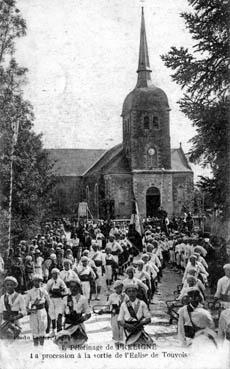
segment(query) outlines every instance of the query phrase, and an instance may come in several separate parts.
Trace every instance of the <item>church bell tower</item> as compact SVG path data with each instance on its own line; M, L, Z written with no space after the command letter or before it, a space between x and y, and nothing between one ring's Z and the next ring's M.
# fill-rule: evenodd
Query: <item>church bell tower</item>
M122 111L123 127L123 145L124 151L129 163L131 170L148 170L165 169L171 169L170 131L169 124L169 106L167 97L163 90L154 85L151 78L151 72L145 26L144 11L142 7L140 36L139 57L137 73L138 74L136 87L127 96L124 102Z

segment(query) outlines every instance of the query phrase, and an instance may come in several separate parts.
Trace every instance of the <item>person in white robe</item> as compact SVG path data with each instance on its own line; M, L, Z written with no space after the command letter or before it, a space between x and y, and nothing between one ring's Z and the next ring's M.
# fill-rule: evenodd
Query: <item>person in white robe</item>
M125 285L125 292L129 299L121 304L120 311L118 317L118 321L121 326L124 327L125 337L126 335L125 343L131 346L134 346L138 344L148 344L153 343L152 338L144 331L144 326L151 322L151 316L147 306L145 302L137 298L138 286L135 284L131 283Z
M89 259L85 256L84 255L81 259L81 262L76 269L78 275L81 282L83 295L87 298L88 302L90 301L91 283L90 285L91 280L95 280L96 278L96 276L92 268L88 265L89 261Z
M225 264L223 268L225 273L225 276L224 276L218 280L216 292L214 296L216 300L217 299L220 300L221 304L223 308L229 308L230 306L230 263L226 264Z
M10 317L9 321L12 321L17 324L20 325L19 321L23 316L27 315L26 307L23 295L22 295L14 290L18 287L18 283L15 277L11 276L6 276L3 284L5 289L5 293L0 297L0 322L8 320L6 319L6 315L10 315ZM9 314L4 314L4 312L8 312L8 305L10 305L9 308L10 306Z
M95 264L97 277L95 281L95 300L100 300L100 294L103 281L103 276L105 272L105 254L100 251L100 248L98 243L94 243L92 247L93 249L93 253L91 257Z
M47 326L47 313L45 308L45 304L50 305L50 298L48 293L45 288L41 286L43 279L40 274L38 274L33 276L33 288L27 291L26 298L25 296L26 306L30 315L30 326L32 333L33 338L34 346L38 346L40 344L42 347L44 344L44 340L46 332Z
M120 280L118 280L114 282L113 287L115 291L115 292L110 295L106 305L110 307L111 315L112 338L115 342L116 344L123 343L124 337L123 327L118 323L118 315L120 311L120 307L123 302L128 300L128 299L127 295L123 292L123 282Z
M71 280L69 286L70 292L71 293L64 297L63 301L64 309L64 329L58 333L55 342L57 345L61 345L61 348L68 348L71 346L80 346L84 344L88 339L85 328L84 322L90 318L91 314L87 298L81 294L81 285L75 280Z
M49 314L50 318L52 322L52 329L51 336L55 336L55 330L60 331L62 328L63 305L63 297L68 294L68 290L67 287L64 282L60 277L60 273L59 269L55 268L51 269L51 274L52 278L48 280L46 287L47 291L48 292L50 297Z
M188 299L188 303L179 309L178 312L179 316L178 321L178 337L182 345L189 345L194 337L196 332L199 330L199 326L198 328L193 321L193 316L197 309L200 309L206 311L206 310L202 308L201 301L202 303L202 297L199 290L196 288L192 288L194 289L190 289L187 293ZM212 324L213 326L213 321Z
M80 280L78 276L74 271L75 270L71 269L72 265L72 261L69 259L64 259L63 264L64 268L60 273L60 277L65 283L68 289L69 283L72 280L76 280L79 284L80 282Z
M118 266L114 257L111 253L111 248L108 246L106 246L105 253L106 251L105 260L105 274L106 284L109 291L114 277L114 268L115 270Z

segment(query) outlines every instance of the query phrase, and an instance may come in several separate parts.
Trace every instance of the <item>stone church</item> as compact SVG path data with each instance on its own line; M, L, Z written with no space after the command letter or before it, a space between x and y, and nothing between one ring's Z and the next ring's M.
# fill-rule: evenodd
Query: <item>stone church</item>
M170 110L167 96L163 90L155 86L151 78L151 71L149 59L143 7L142 9L139 56L136 87L128 94L124 101L121 114L123 133L123 142L107 151L101 150L49 149L51 157L55 159L56 175L61 178L57 191L62 191L62 198L71 199L71 203L77 206L78 201L87 201L90 211L95 218L130 218L134 199L137 203L141 217L156 216L160 207L167 211L168 215L180 215L184 208L191 209L193 193L193 173L181 146L175 149L171 149L170 140L170 120L169 116Z

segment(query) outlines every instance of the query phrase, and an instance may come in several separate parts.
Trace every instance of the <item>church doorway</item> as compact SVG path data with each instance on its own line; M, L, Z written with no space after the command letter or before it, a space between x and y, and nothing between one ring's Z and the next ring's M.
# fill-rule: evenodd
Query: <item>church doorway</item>
M158 188L154 187L151 187L147 190L146 195L146 216L149 217L155 217L158 215L158 211L160 206L160 192Z

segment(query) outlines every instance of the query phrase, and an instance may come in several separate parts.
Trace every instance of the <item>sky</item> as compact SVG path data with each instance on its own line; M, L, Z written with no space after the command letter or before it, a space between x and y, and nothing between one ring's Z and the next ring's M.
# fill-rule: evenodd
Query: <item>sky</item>
M179 147L180 141L185 152L190 149L189 139L196 133L191 123L179 110L178 102L183 93L178 85L171 80L171 70L165 67L160 55L167 53L172 46L183 46L191 48L192 40L179 13L188 9L187 0L48 0L18 0L17 4L27 24L27 36L17 41L17 60L28 69L28 82L25 88L25 96L34 106L35 118L35 132L43 132L43 140L45 148L109 148L122 141L122 121L120 116L124 99L136 85L140 29L141 6L144 5L146 29L153 83L164 90L168 97L171 110L170 121L171 147ZM195 167L195 175L200 174L200 167Z

